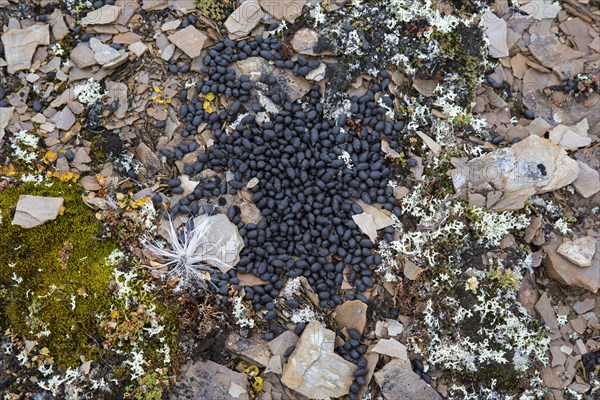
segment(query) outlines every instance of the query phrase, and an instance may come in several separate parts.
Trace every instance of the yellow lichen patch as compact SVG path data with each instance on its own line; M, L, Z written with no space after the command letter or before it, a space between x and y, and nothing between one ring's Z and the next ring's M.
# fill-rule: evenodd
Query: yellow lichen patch
M53 150L50 150L46 152L43 158L44 163L50 164L57 160L57 152Z
M171 96L169 96L165 95L162 87L158 86L154 86L153 89L156 94L152 94L152 99L156 104L161 105L170 104L172 99Z
M9 177L11 176L15 176L17 172L13 164L11 163L8 164L8 165L1 167L0 168L0 175Z
M211 102L215 100L215 96L214 93L210 92L206 94L205 99L203 103L203 107L204 111L209 112L209 113L213 112L213 108L212 107Z
M80 175L76 173L74 173L70 171L65 172L55 171L49 171L45 174L47 178L54 178L58 179L63 182L71 182L75 183L79 179Z

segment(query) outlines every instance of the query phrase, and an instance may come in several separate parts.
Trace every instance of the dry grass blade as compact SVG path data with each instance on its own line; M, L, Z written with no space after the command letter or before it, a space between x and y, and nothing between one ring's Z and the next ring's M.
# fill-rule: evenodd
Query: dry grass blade
M218 267L231 267L218 257L221 241L214 243L209 242L210 219L207 218L200 224L192 229L184 228L183 236L179 236L170 219L167 232L170 248L162 247L153 242L146 245L146 250L154 256L156 260L162 263L161 267L167 267L166 275L181 279L176 288L180 289L190 284L197 284L206 286L206 282L210 282L210 273L218 271Z

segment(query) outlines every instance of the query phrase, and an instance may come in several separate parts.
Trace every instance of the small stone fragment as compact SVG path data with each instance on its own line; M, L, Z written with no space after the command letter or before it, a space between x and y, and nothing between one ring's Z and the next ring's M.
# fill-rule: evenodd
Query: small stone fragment
M233 371L224 366L209 360L192 363L184 367L184 373L181 380L178 380L178 386L185 387L187 392L194 393L195 398L200 399L230 399L249 400L249 396L246 389L248 376L246 374ZM187 397L184 394L172 395L170 399L179 400L183 400ZM242 393L240 388L245 389Z
M194 219L194 223L197 228L203 221L207 220L206 231L203 241L199 245L197 251L209 256L213 256L219 258L222 262L214 266L225 272L234 267L239 261L239 254L244 246L244 242L239 233L237 226L229 221L226 215L222 214L218 214L212 216L202 215Z
M14 112L14 107L0 107L0 144L5 134L5 129L8 125L9 124Z
M117 21L120 15L122 8L118 6L112 5L105 5L98 9L89 12L81 21L81 26L94 25L102 25L109 24L113 23Z
M145 44L140 41L134 43L129 46L129 51L137 57L141 57L148 49L148 48Z
M355 300L351 301L347 301L335 308L335 312L337 315L335 317L336 322L348 329L354 329L362 334L366 325L367 317L367 304L359 300Z
M436 391L416 374L412 369L410 361L402 359L394 359L387 364L379 371L374 374L375 378L381 389L383 395L386 400L412 400L416 399L423 400L441 400L442 398Z
M253 338L243 338L237 332L232 332L227 338L225 344L225 348L250 362L251 362L262 368L266 367L269 363L271 356L269 349L265 341L261 339Z
M228 17L224 24L228 32L231 39L236 39L248 35L258 24L263 17L264 14L257 0L246 0Z
M394 339L380 339L377 343L371 350L373 352L390 356L391 357L400 359L408 361L407 348L401 343Z
M542 317L547 326L554 330L558 329L558 323L556 313L554 310L546 292L544 292L539 299L535 305L536 310Z
M90 67L97 64L95 57L94 51L84 44L80 44L72 50L70 56L72 61L76 64L78 68L82 69Z
M532 17L537 20L548 19L552 19L556 17L561 10L561 6L557 3L550 0L533 0L524 5L520 8L530 17Z
M108 65L112 65L117 62L122 58L123 54L120 53L115 49L107 45L95 38L90 38L90 46L94 54L95 59L99 64L104 66ZM125 58L126 61L126 55Z
M318 321L310 321L304 330L296 348L284 366L281 382L288 387L312 399L324 399L341 397L349 393L350 386L353 381L352 375L358 367L334 353L335 333L325 328Z
M588 198L600 191L600 175L597 170L592 168L585 163L579 160L577 160L578 165L580 170L579 174L577 178L573 183L575 189L583 198Z
M204 43L208 37L191 25L183 29L178 31L168 37L170 41L187 54L192 59L199 56L202 50Z
M69 30L64 20L64 16L62 12L57 8L53 12L49 17L49 23L52 28L52 32L54 36L57 40L61 40L69 34Z
M498 211L521 209L525 205L525 201L532 195L549 192L563 187L573 182L579 174L579 167L576 161L568 156L565 150L549 140L534 135L530 136L508 148L503 148L471 160L464 165L455 170L450 171L456 189L460 191L468 190L468 193L475 193L486 194L490 192L498 191L502 193L501 197L491 208Z
M575 264L581 267L588 267L592 264L592 259L594 255L596 246L596 239L591 236L585 236L572 241L564 242L558 247L557 252Z
M143 4L142 6L143 10L147 11L151 11L160 10L167 8L169 4L169 0L143 0Z
M32 228L43 224L46 222L56 219L59 214L64 202L64 198L21 195L17 203L15 214L12 224L20 226L24 228Z
M420 274L423 270L424 269L417 266L409 260L405 260L404 263L404 274L408 279L412 280L416 280Z
M21 70L26 70L30 68L32 60L38 46L43 45L49 45L50 36L49 33L49 24L35 24L25 29L10 29L3 34L1 38L4 49L5 58L8 65L8 72L11 74Z
M274 356L283 356L287 350L289 348L296 345L299 339L299 337L293 332L288 330L283 333L272 340L268 342L269 349Z
M68 106L65 106L62 111L61 111L56 114L56 118L55 123L57 128L67 131L73 126L76 121L76 117L75 116Z
M260 0L260 5L264 11L278 20L285 20L292 23L301 15L303 7L307 2L307 0Z
M587 118L584 119L574 126L556 125L549 133L549 139L567 151L577 149L581 147L585 147L591 144L591 138L587 136L589 127Z
M557 248L561 245L561 238L555 238L542 248L547 252L546 262L548 273L552 278L566 285L585 288L593 293L597 293L600 288L600 263L592 263L591 266L583 268L571 262L557 252Z
M491 9L487 9L482 16L482 21L481 23L484 28L489 40L489 55L494 58L500 58L509 56L509 50L507 44L507 33L508 35L507 22L495 15Z
M294 50L300 54L309 55L318 55L314 52L314 48L318 41L320 36L317 32L311 29L306 28L302 28L295 33L291 43Z
M282 364L281 357L280 355L276 355L271 357L267 366L264 373L266 374L270 372L277 374L281 374L282 372Z
M377 231L375 223L372 216L364 211L363 213L354 215L352 217L353 220L362 232L367 235L372 242L375 243L377 239Z

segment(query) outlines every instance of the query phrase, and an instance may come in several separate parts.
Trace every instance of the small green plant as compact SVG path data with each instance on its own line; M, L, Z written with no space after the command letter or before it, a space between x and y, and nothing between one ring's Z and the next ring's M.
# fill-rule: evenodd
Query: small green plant
M201 14L213 20L219 24L223 22L228 16L233 9L234 5L234 0L196 0L197 8L200 10Z
M499 266L495 268L491 268L488 272L488 277L493 280L498 282L501 287L506 288L510 287L517 291L520 286L520 280L518 276L514 272L509 269Z

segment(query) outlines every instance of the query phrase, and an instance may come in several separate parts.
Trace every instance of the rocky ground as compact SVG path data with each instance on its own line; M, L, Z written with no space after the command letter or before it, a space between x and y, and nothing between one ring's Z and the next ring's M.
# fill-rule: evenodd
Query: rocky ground
M464 1L344 0L0 0L0 327L2 331L0 387L4 399L375 399L398 400L449 399L597 399L600 395L600 146L600 12L597 0Z

